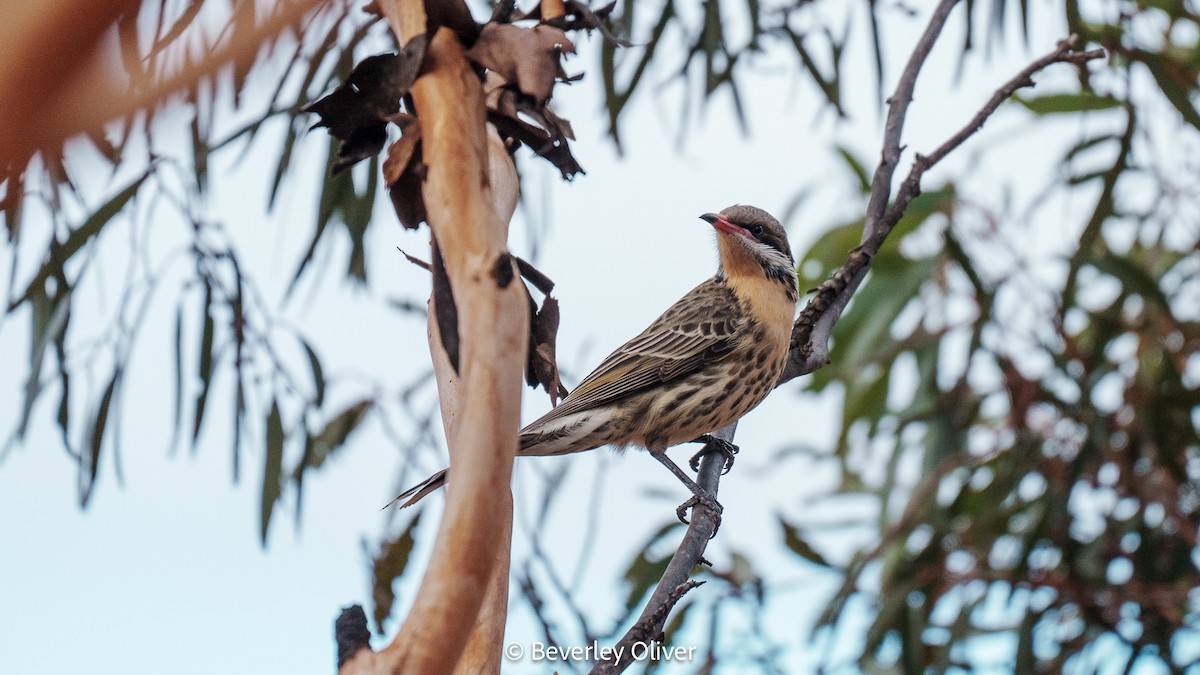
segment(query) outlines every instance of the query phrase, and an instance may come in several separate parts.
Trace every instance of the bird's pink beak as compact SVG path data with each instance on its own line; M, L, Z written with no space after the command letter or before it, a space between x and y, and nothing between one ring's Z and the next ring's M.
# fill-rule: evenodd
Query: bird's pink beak
M720 214L706 213L699 217L709 223L716 229L732 234L739 234L747 236L750 234L744 229L732 223L726 218Z

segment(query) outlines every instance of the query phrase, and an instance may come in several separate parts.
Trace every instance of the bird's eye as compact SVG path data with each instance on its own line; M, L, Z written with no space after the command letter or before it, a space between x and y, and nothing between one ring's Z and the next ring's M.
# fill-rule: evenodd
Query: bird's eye
M764 228L760 225L756 225L750 229L751 234L757 238L762 236L764 232Z

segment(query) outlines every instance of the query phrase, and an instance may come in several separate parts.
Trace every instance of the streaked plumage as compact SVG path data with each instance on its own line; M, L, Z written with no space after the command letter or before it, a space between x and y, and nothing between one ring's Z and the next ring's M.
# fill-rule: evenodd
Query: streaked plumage
M762 401L777 381L788 352L792 321L798 296L794 266L783 227L768 213L752 206L736 205L720 213L701 216L716 228L721 269L670 307L644 331L613 352L556 407L521 431L519 456L568 454L607 445L620 449L632 444L644 447L666 464L665 449L731 424ZM409 506L446 483L445 469L396 498ZM695 490L695 485L673 468Z

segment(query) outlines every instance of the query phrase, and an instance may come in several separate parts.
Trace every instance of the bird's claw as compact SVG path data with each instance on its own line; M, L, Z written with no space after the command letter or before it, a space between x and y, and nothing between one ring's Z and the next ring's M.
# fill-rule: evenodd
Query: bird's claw
M723 439L705 433L691 442L704 443L704 447L689 459L689 466L694 472L698 472L700 459L705 455L713 452L717 452L723 455L725 459L722 475L727 474L732 468L736 454L740 451L738 446Z
M682 523L689 524L686 514L689 508L694 509L695 506L701 505L709 509L713 514L715 518L715 525L712 536L715 536L716 532L719 528L723 511L722 505L713 497L706 493L704 494L695 494L688 500L679 506L676 511L677 516Z

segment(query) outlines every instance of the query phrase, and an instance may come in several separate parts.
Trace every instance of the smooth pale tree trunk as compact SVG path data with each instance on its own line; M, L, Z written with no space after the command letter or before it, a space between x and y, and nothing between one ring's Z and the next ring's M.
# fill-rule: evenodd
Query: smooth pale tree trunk
M430 311L430 341L450 456L451 480L432 558L410 613L393 643L375 655L364 650L343 668L343 672L410 673L498 672L506 618L512 513L510 481L517 436L529 322L527 297L506 247L507 225L516 201L516 173L498 138L488 137L482 86L454 33L443 28L431 37L422 74L411 90L421 128L424 161L428 168L422 194L434 238L443 258L457 308L460 345L459 372L451 367L436 329L435 311ZM381 0L378 4L403 45L426 28L420 0Z

